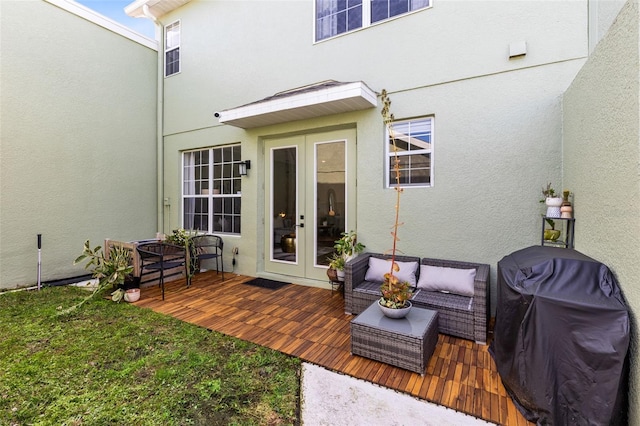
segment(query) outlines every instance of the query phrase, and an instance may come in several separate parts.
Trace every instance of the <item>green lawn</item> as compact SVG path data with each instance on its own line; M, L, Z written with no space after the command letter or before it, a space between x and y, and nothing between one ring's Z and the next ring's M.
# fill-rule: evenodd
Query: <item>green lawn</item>
M298 414L300 361L275 351L200 328L141 308L96 297L71 314L62 316L57 313L86 297L86 291L71 287L56 287L35 291L24 291L0 294L0 424L5 425L250 425L297 424Z

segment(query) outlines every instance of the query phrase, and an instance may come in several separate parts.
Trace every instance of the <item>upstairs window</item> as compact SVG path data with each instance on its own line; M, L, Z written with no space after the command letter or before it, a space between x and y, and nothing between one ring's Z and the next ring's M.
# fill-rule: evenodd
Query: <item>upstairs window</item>
M362 3L369 0L316 0L316 40L321 40L327 38L362 27L363 6Z
M429 117L412 120L394 122L391 126L391 132L387 132L386 138L387 178L386 176L387 187L396 187L396 175L394 168L395 156L392 135L395 140L400 169L400 185L404 187L415 186L420 187L433 186L433 118Z
M429 7L431 0L315 0L315 11L316 41L318 41L361 28L402 14Z
M165 77L175 74L180 72L180 21L177 21L165 27Z
M399 15L412 11L428 7L430 4L430 0L371 0L371 22L374 23Z

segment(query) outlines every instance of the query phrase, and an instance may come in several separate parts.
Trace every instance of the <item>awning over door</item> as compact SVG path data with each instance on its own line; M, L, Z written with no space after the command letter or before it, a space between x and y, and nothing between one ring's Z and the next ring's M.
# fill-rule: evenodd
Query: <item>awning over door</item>
M362 82L338 82L331 80L279 93L264 99L245 105L221 111L215 113L221 123L247 129L300 120L372 108L377 106L377 94Z

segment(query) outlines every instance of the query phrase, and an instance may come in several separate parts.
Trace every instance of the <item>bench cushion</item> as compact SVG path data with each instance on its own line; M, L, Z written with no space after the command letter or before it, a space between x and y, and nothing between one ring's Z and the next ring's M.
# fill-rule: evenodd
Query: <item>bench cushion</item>
M365 280L381 283L384 281L384 274L389 273L391 268L390 260L385 259L381 259L374 257L370 257L367 272L366 270ZM416 273L418 266L418 262L405 262L398 261L394 262L398 265L399 270L393 274L402 282L408 282L412 287L416 287Z
M417 288L432 291L437 291L472 297L474 294L474 282L476 273L476 269L465 269L442 267L427 265L420 265L420 278L417 284Z

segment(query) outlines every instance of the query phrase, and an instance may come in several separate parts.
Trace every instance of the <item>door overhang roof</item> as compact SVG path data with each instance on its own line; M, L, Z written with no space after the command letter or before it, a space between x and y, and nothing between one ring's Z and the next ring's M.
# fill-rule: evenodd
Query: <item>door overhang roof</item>
M373 91L363 82L338 82L331 80L303 87L285 91L255 102L215 113L220 123L227 124L245 129L261 127L275 124L355 111L377 107L377 94Z

